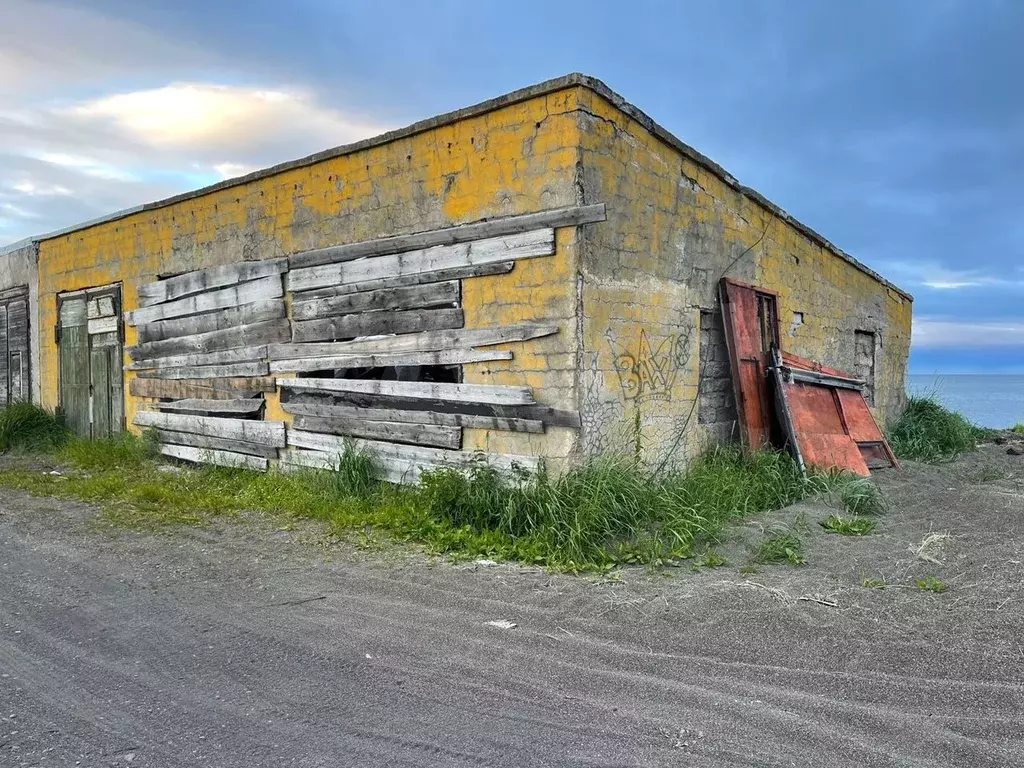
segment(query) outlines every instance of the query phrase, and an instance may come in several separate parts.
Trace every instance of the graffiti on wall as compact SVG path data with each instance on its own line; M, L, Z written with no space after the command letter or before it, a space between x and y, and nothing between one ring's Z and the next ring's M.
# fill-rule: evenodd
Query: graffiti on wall
M609 331L607 338L614 357L615 367L625 399L630 401L641 402L652 400L669 400L680 370L686 366L690 352L690 339L688 334L674 334L653 341L642 328L638 340L632 345L618 344Z

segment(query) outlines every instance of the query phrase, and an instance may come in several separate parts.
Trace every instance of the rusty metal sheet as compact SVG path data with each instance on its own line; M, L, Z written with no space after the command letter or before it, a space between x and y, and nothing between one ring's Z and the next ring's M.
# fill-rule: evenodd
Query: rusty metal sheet
M775 381L785 395L776 400L788 411L781 420L791 443L791 448L801 465L845 469L861 476L870 476L870 468L898 465L861 392L853 389L795 381L781 373L782 365L847 378L847 374L784 353L777 360Z
M728 279L722 279L719 288L726 342L729 354L740 432L745 446L755 450L771 443L773 406L768 383L769 351L779 340L777 297L773 292Z

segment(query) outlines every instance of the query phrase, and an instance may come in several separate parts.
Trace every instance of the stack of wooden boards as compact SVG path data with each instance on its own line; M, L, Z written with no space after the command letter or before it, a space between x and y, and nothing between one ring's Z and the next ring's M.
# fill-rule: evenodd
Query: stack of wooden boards
M304 252L285 259L234 264L178 275L139 287L139 308L126 314L126 322L137 329L138 345L129 348L132 395L160 401L135 416L135 425L157 428L164 454L189 460L264 470L275 457L283 468L336 468L348 443L370 454L390 481L415 482L423 468L465 467L483 459L501 470L536 470L537 458L461 451L463 427L542 433L548 425L579 427L579 415L537 404L529 387L462 383L462 365L513 359L513 351L502 347L558 333L556 327L538 324L463 329L462 280L510 272L517 261L555 254L555 228L605 220L604 205L563 209ZM283 390L282 408L295 419L293 425L263 420L263 393ZM442 365L452 381L426 380L416 372Z

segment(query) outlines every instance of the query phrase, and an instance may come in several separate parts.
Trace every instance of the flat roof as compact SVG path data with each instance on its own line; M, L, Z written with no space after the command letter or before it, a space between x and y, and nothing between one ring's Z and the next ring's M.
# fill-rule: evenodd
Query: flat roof
M0 248L0 257L30 245L124 218L139 213L157 209L199 197L217 191L263 179L273 175L381 145L554 92L577 86L584 87L599 95L661 140L715 175L727 185L758 204L799 231L810 240L829 250L867 275L911 301L911 295L835 245L825 237L793 217L755 190L742 184L721 166L681 140L599 80L581 73L573 73L517 90L470 106L422 120L405 127L352 143L332 148L200 188L153 202L121 210L105 216L22 240Z

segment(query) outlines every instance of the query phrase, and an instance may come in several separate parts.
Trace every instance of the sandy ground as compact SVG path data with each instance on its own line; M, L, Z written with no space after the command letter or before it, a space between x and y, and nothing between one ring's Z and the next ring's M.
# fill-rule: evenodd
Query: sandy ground
M314 528L280 531L262 521L156 535L97 529L89 506L4 492L0 506L0 766L650 766L1024 766L1024 593L1022 589L1024 460L993 446L941 468L916 466L879 476L891 508L874 535L857 539L825 534L817 524L830 510L807 503L749 522L722 547L731 565L705 570L629 571L619 580L563 576L509 566L453 566L407 551L366 552L320 542ZM807 566L765 566L756 573L741 575L747 544L781 525L805 530ZM930 575L949 584L946 594L923 593L913 583ZM885 579L885 590L862 587L864 578ZM488 625L495 620L512 621L515 629ZM934 533L921 555L912 551Z

